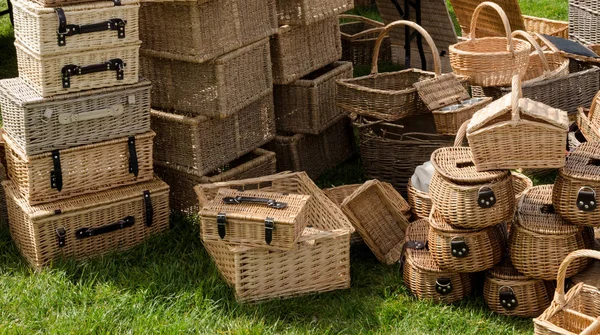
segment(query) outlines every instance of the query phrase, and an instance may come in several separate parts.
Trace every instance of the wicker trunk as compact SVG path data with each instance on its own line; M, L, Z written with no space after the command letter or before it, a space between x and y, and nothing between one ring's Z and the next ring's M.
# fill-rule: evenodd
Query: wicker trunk
M168 185L158 179L146 182L37 206L30 205L27 200L21 196L16 185L10 181L5 181L3 185L7 196L7 203L10 220L10 230L12 238L25 259L34 267L40 267L58 258L71 258L78 260L99 256L106 253L125 250L137 245L149 237L167 229L169 224Z
M74 93L51 98L42 98L19 78L0 80L0 103L4 130L9 134L19 150L28 155L35 155L114 139L127 135L136 135L150 131L150 83L144 80L139 83L125 86Z

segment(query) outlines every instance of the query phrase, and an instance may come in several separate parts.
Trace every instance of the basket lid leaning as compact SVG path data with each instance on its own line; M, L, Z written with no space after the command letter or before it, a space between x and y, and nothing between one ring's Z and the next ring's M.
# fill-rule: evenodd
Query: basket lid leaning
M477 171L473 162L472 150L468 147L445 147L436 150L432 153L431 160L432 164L437 172L445 178L459 184L480 184L492 182L504 178L511 173L507 170L499 170Z
M578 233L584 228L569 223L565 221L556 213L552 204L552 185L540 185L532 188L525 192L520 201L517 211L518 223L522 228L535 233L543 235L566 235Z

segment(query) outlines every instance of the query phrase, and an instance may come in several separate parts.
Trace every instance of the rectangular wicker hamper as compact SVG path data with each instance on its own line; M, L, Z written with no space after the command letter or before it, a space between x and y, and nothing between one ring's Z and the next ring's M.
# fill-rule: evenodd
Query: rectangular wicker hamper
M584 44L596 44L600 43L600 36L596 33L600 27L600 4L598 1L590 0L569 0L569 38Z
M226 164L266 143L275 137L275 120L273 108L272 93L265 95L228 118L222 119L210 119L204 116L190 117L154 110L152 110L151 122L152 128L157 134L155 141L154 156L155 160L171 165L175 165L192 169L201 174L206 174Z
M336 80L343 78L352 78L353 72L352 62L335 62L287 85L274 85L274 99L276 118L276 127L279 132L285 132L309 134L317 135L338 120L343 113L336 105L335 100L337 87Z
M40 267L58 258L71 258L78 260L99 256L110 252L126 250L139 244L149 237L167 229L169 224L168 185L157 178L147 182L36 206L30 205L27 200L20 195L16 185L9 181L2 182L7 198L7 204L10 221L10 233L18 248L26 260L34 267Z
M336 16L354 8L354 0L277 0L277 15L279 24L284 25L308 25L325 19L331 17L338 17Z
M155 161L154 168L155 173L170 186L170 202L172 210L190 214L198 212L198 202L193 189L196 185L249 178L253 178L273 174L276 172L276 166L275 153L259 148L205 175L199 173L195 170L172 165L165 164L159 161Z
M154 51L143 49L141 53L141 69L143 76L149 79L153 84L152 97L152 106L166 111L175 111L181 114L194 115L201 115L218 118L225 118L240 110L272 90L271 65L268 39L264 39L258 42L244 47L204 63L193 56L174 56L166 57Z
M71 197L100 191L153 179L152 155L154 132L149 132L144 134L130 137L125 137L108 141L30 156L25 155L13 142L9 135L5 133L3 137L6 143L7 167L9 179L14 182L23 197L33 205L50 202Z
M161 1L142 2L140 10L140 35L144 43L143 48L157 52L170 59L175 54L193 56L199 62L206 61L273 35L277 29L277 22L275 8L275 0L203 0L199 1L189 0L169 0Z
M28 155L35 155L118 138L124 135L135 135L150 131L150 82L143 80L135 84L61 95L53 98L43 98L18 78L0 80L0 103L2 114L3 127L21 151Z

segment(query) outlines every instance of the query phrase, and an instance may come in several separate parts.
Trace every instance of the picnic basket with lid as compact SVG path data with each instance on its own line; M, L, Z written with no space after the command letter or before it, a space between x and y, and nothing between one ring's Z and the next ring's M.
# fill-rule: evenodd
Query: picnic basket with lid
M509 241L509 253L514 267L523 275L533 278L547 280L553 279L562 261L572 251L593 247L594 235L592 228L573 225L565 221L556 213L552 204L552 184L532 187L521 198L517 211L517 218L511 226ZM568 278L584 269L590 263L585 258L573 263L568 272Z
M276 2L278 23L281 25L309 25L330 17L335 17L354 8L354 0L277 0Z
M441 269L435 262L427 248L427 243L429 227L429 223L427 219L421 219L414 222L407 228L405 246L405 251L402 270L404 283L414 295L421 299L429 299L437 302L452 303L462 299L471 293L471 280L468 273L458 273Z
M370 19L363 16L343 14L338 17L343 21L340 25L342 44L342 60L352 62L354 66L371 64L373 51L377 38L382 30L385 29L385 25L381 22ZM380 49L380 59L384 62L389 63L392 61L391 40L386 36Z

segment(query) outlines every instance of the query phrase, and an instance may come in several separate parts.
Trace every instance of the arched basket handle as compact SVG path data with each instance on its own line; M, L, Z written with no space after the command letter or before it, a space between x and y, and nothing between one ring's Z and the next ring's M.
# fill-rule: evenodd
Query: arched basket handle
M503 9L497 4L492 2L486 1L477 6L473 14L471 22L470 31L470 35L469 40L473 40L476 39L476 27L479 16L482 10L487 7L490 7L497 11L502 21L504 26L507 39L507 49L510 53L514 53L514 49L513 40L511 33L511 27L507 16Z
M556 293L554 299L560 306L564 306L566 304L565 295L565 282L567 270L571 263L577 259L582 258L592 258L600 260L600 251L590 250L585 249L583 250L578 250L571 253L564 259L559 268L557 279L557 284Z

